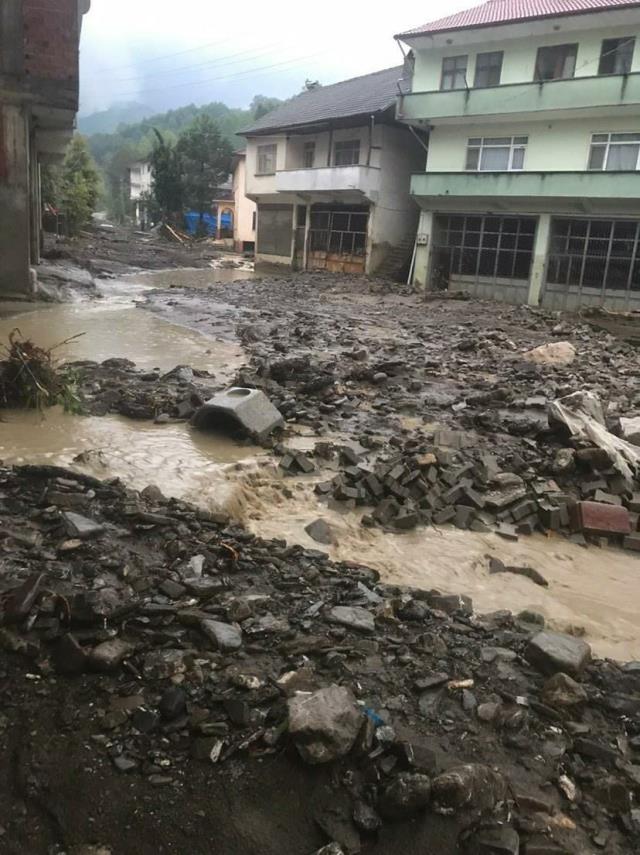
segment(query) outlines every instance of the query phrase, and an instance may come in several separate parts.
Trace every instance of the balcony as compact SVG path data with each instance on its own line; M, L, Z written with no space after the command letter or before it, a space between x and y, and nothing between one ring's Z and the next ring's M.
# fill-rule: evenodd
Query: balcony
M535 198L548 199L595 199L636 200L640 198L640 172L523 172L440 172L413 174L411 181L411 195L418 197L427 197L475 199L498 197L529 199Z
M400 98L398 105L398 117L409 122L420 120L434 121L439 120L498 116L502 117L517 114L535 114L545 111L567 111L574 115L578 111L583 115L597 114L598 109L625 106L637 107L640 103L640 71L626 75L616 75L581 77L537 83L533 82L500 85L494 87L445 91L415 92Z
M378 168L362 165L285 170L276 173L276 188L278 192L297 193L325 193L346 192L357 193L375 201L380 187L380 172Z

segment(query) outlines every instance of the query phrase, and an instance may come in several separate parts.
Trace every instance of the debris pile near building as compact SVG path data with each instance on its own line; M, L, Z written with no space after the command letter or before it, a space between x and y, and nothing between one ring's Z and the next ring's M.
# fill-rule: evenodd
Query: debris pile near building
M127 777L129 795L137 785L171 790L171 804L187 798L194 767L205 764L213 787L219 779L234 792L271 756L286 764L286 780L313 789L303 818L288 818L278 839L262 841L263 853L283 852L289 825L303 824L306 850L339 853L421 851L555 855L605 851L610 855L637 852L640 845L640 727L640 664L596 661L582 639L549 631L536 613L476 615L465 594L382 585L376 573L362 566L332 562L321 552L259 539L220 516L163 497L155 487L138 492L54 467L24 466L0 471L2 541L5 551L0 600L0 642L13 687L3 706L0 740L5 758L11 756L11 735L32 713L33 697L61 723L71 758L77 738L85 745L83 764L94 763ZM8 840L29 839L24 811L0 812ZM42 806L51 798L42 763L29 771L30 798ZM108 847L119 830L108 827L99 812L92 814L91 837ZM285 781L276 778L262 798L266 811ZM72 692L80 708L59 718ZM57 778L76 774L62 759Z

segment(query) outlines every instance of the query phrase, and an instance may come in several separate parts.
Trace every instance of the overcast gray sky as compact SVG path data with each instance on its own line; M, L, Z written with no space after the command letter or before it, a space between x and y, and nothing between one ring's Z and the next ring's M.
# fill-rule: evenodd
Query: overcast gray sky
M82 69L81 114L85 114L110 107L113 103L137 101L158 109L221 100L232 106L245 107L256 93L286 97L300 90L307 77L326 84L400 63L401 55L392 35L475 4L474 0L414 0L381 4L327 0L315 6L296 0L245 0L239 3L187 0L92 0L92 9L84 19L81 49Z

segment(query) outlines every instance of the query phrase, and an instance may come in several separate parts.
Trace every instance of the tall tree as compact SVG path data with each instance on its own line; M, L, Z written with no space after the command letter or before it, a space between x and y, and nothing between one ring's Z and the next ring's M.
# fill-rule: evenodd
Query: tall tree
M152 193L162 216L166 219L172 219L182 214L183 204L183 185L179 155L176 149L158 130L154 129L156 137L156 143L150 155L150 161L152 173Z
M184 193L184 203L198 212L202 221L202 215L209 209L219 187L227 180L230 172L233 150L231 144L223 138L215 122L208 115L200 115L194 121L179 137L176 149L178 155Z
M281 99L257 94L254 97L250 103L249 110L251 111L253 119L257 120L284 103Z
M69 145L60 172L58 190L60 197L59 204L66 215L69 229L72 234L90 222L91 216L95 210L100 190L100 178L94 161L91 155L85 138L79 135L75 135Z

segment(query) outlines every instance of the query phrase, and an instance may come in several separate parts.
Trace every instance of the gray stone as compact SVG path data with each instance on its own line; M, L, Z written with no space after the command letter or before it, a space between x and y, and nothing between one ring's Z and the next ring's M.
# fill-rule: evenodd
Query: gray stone
M336 606L329 612L329 618L332 622L366 633L373 633L375 630L375 623L373 615L368 611L361 607Z
M68 536L83 539L98 536L104 532L104 527L92 519L71 511L62 512L62 515Z
M201 620L200 626L205 635L216 645L217 649L223 652L233 651L239 649L242 645L242 630L236 626L212 619Z
M350 689L333 685L310 694L299 694L288 701L289 721L289 730L301 756L307 763L318 764L330 762L349 753L362 726L363 716Z
M418 773L411 773L405 772L398 775L385 789L379 799L378 808L382 816L388 819L401 819L413 816L425 809L429 803L431 795L431 782L428 776Z
M193 417L194 426L201 429L220 429L225 431L241 429L257 441L262 441L277 428L284 424L283 417L261 390L238 387L233 387L217 394L196 411Z
M525 656L528 661L544 673L551 674L563 672L572 676L579 676L591 659L591 648L585 641L568 635L544 630L536 634L529 642L525 651Z
M556 709L562 710L569 709L587 702L588 696L584 688L565 673L559 672L546 681L542 689L541 698L546 705Z
M90 665L95 669L101 671L110 671L116 669L125 658L135 649L133 645L119 638L115 638L104 642L98 645L91 651L89 659Z
M314 540L319 543L330 545L335 542L333 532L329 524L321 518L319 518L305 526L305 532Z
M512 828L508 826L498 826L500 827L482 829L474 834L468 848L469 855L519 855L520 851L520 841L518 833Z

